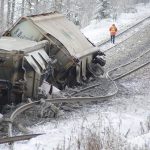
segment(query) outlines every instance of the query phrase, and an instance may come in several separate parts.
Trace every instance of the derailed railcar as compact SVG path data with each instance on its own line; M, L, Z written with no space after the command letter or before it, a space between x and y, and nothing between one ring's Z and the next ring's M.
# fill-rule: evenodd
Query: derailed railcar
M84 79L85 81L89 74L90 73L98 73L99 76L103 72L102 67L106 62L95 56L103 54L99 52L99 48L95 46L90 42L84 36L76 26L62 15L56 12L52 12L54 13L50 13L25 17L23 17L16 22L9 30L5 32L4 36L18 37L22 39L26 39L38 42L46 39L49 43L47 55L55 61L54 67L54 71L47 79L48 81L56 86L61 89L63 89L65 85L72 85L76 83L76 82L80 83ZM95 66L96 63L99 66Z
M39 89L38 89L41 85L42 84L44 79L45 79L45 75L47 75L47 71L51 72L51 68L50 67L52 62L46 52L47 51L46 46L48 42L46 41L37 42L13 37L3 37L1 38L0 39L0 106L10 103L19 103L28 98L38 99Z

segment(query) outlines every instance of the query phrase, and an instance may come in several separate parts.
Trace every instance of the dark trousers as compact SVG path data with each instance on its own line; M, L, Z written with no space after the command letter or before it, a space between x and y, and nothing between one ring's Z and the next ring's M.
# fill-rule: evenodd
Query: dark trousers
M115 35L111 35L111 43L113 43L114 45L115 41Z

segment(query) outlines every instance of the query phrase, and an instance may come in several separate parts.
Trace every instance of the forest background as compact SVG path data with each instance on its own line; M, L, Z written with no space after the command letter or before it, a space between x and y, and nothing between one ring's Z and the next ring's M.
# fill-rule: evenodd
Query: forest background
M19 17L24 16L34 15L56 11L57 11L64 14L68 19L72 21L81 28L83 28L89 24L91 20L96 19L94 20L100 21L105 18L111 18L115 21L119 15L120 14L124 12L127 13L134 13L136 12L135 5L139 3L144 3L145 5L150 2L150 0L0 0L0 34L1 34L15 22Z

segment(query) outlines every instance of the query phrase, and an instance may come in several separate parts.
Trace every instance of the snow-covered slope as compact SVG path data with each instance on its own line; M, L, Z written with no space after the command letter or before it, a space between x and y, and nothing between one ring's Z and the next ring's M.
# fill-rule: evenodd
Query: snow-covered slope
M115 23L118 28L118 32L132 25L141 20L142 17L143 19L148 16L150 16L150 3L146 5L142 4L137 5L136 10L137 8L137 13L123 13L120 15L119 15L117 20L115 21L114 21L111 19L106 19L99 21L101 22L96 22L96 20L92 21L90 25L83 29L82 30L82 31L86 37L90 39L95 44L102 41L107 38L109 38L109 29L112 24Z

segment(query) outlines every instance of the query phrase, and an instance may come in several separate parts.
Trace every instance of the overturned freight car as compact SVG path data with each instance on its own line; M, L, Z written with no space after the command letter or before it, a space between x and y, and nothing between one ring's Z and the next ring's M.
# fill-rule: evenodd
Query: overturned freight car
M46 46L48 42L46 41L37 42L11 37L4 37L0 38L0 106L10 103L18 103L22 101L24 99L30 97L37 99L38 97L38 88L42 83L45 77L51 70L52 61L49 57L46 52Z
M44 79L50 83L56 86L60 89L64 89L65 85L71 86L82 81L87 79L90 75L94 75L98 76L104 73L103 68L101 67L105 65L105 61L97 55L103 55L103 53L99 51L99 48L95 46L87 39L84 36L76 26L62 15L56 12L45 14L24 17L20 18L9 30L4 33L3 37L0 42L0 69L2 70L0 74L0 89L3 93L7 92L10 96L13 92L14 99L19 99L16 101L20 101L26 97L32 97L36 98L38 89ZM1 94L2 97L6 94Z
M99 74L103 73L103 71L102 67L100 67L94 66L94 70L93 68L93 64L91 64L92 60L96 58L95 52L99 51L99 48L95 46L90 42L85 37L80 31L72 22L68 20L62 15L56 12L45 14L31 16L22 18L17 21L12 28L11 28L4 34L5 36L18 37L22 39L27 39L29 40L38 42L43 40L47 40L49 43L49 49L47 53L48 54L50 58L54 59L56 61L53 78L49 78L49 81L53 83L55 85L60 88L62 88L67 84L75 84L71 82L79 82L83 79L86 79L88 73L87 68L93 72L99 75ZM102 66L106 63L101 59L96 61L95 65L97 62ZM93 54L95 55L93 59ZM96 72L95 70L96 67Z

